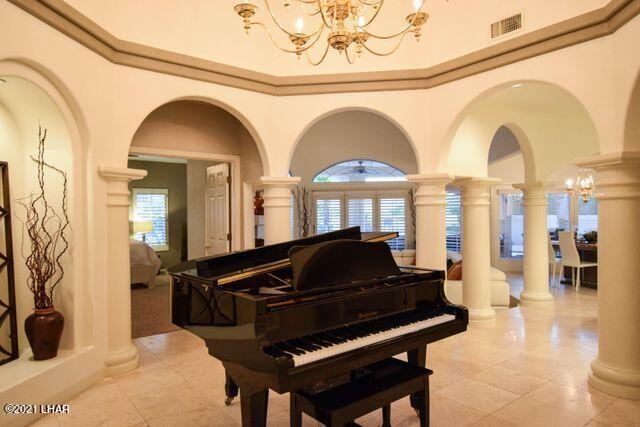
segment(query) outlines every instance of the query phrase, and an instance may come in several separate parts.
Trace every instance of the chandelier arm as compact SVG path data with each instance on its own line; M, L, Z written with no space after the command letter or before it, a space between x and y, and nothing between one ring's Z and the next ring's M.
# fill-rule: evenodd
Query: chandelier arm
M329 29L333 28L332 27L332 24L329 23L329 21L327 21L327 16L324 11L322 7L320 7L320 13L322 17L322 20L325 26Z
M375 0L371 2L369 2L365 0L357 0L358 2L359 3L366 6L381 6L384 2L384 0Z
M320 31L313 41L303 48L298 50L294 49L289 49L280 45L275 39L271 30L264 24L260 22L251 22L247 25L254 26L259 26L263 28L267 33L270 39L275 46L282 51L289 53L302 53L308 50L316 44L320 37L321 33Z
M297 37L299 36L295 34L290 32L282 26L276 17L271 8L269 4L268 0L264 0L264 2L269 13L273 21L277 26L278 28L289 36L292 37ZM304 35L309 37L313 37L319 33L323 26L322 23L319 28L315 32L308 34L304 34Z
M393 49L388 52L377 52L374 50L368 47L366 43L362 43L362 46L369 52L377 56L382 56L382 57L391 55L397 51L401 45L405 36L410 33L416 33L416 31L414 30L410 30L405 32L405 33L401 35L396 45Z
M349 55L349 51L348 48L344 50L345 52L345 56L347 60L347 62L351 65L353 65L355 62L355 55L353 59L351 59Z
M363 29L367 27L369 25L376 19L382 8L384 4L384 0L380 0L379 2L371 4L366 3L361 0L358 0L360 3L370 5L368 6L373 6L378 5L378 7L373 14L370 19L361 26L358 26Z
M318 61L313 61L311 58L310 52L307 52L306 57L309 63L313 66L317 66L321 64L325 59L329 51L329 44L327 44L324 52Z
M403 35L410 31L418 17L418 13L422 11L422 7L423 7L426 0L422 0L422 2L420 6L415 13L413 18L403 30L395 34L390 35L386 36L377 35L367 31L366 32L370 37L378 39L385 40L392 39L401 36L405 36Z

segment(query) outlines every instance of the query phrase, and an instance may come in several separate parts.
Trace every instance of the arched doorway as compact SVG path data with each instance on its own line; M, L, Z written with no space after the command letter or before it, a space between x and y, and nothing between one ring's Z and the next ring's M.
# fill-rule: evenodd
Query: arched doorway
M404 132L392 120L377 112L354 109L334 112L324 115L312 123L299 138L291 157L290 167L291 175L301 177L300 185L306 192L306 196L297 195L292 211L291 220L295 237L358 225L365 231L398 231L401 237L389 243L397 254L415 249L415 222L413 200L413 185L406 181L406 175L418 173L418 162L411 142Z
M138 287L132 294L133 337L146 336L173 330L166 308L168 303L168 277L163 271L179 262L219 253L253 247L255 241L256 223L261 220L253 216L253 185L263 174L263 161L252 129L247 128L239 118L220 106L200 100L183 99L164 104L153 111L142 121L132 138L128 168L147 171L145 178L130 182L131 201L130 216L133 232L130 242L132 284Z

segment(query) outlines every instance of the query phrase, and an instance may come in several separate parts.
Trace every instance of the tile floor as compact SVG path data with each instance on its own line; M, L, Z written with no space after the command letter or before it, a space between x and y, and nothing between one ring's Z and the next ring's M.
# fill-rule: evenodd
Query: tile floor
M556 304L547 308L520 307L498 313L494 324L470 327L468 332L431 345L428 350L428 367L434 370L431 385L431 413L433 426L475 425L480 426L585 426L640 425L640 402L617 399L590 388L586 382L589 363L596 353L596 292L584 287L578 295L570 289L553 289ZM224 406L224 377L221 364L209 356L201 340L184 330L134 340L140 351L141 365L136 371L103 381L70 401L71 414L45 417L33 425L43 426L240 426L240 406L237 400L229 407ZM269 426L288 426L288 395L279 396L272 392L270 396ZM394 404L392 410L392 424L399 427L418 426L418 420L405 399ZM373 413L357 421L364 426L380 426L380 413ZM510 277L513 295L519 295L521 288L521 276ZM317 422L305 417L305 425L316 426Z

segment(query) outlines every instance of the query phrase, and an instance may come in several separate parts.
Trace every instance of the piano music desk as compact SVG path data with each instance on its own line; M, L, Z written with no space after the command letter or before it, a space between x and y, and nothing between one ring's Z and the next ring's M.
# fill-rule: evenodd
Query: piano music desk
M295 427L301 427L302 413L305 413L326 426L331 427L348 425L358 418L378 409L383 408L383 427L390 427L390 404L411 394L419 396L418 412L420 417L420 426L424 427L429 425L429 377L432 371L394 358L390 358L365 367L354 372L360 373L349 382L332 389L315 394L311 394L304 391L291 392L290 426Z

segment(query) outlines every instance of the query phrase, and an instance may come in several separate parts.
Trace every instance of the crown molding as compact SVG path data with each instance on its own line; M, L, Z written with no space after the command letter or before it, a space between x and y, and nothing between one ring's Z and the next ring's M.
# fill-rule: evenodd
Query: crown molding
M418 69L318 75L310 76L277 76L227 65L119 39L62 0L7 0L113 63L272 95L283 96L353 92L389 91L427 89L591 40L612 34L640 13L640 0L613 0L604 7L497 44L431 67Z

